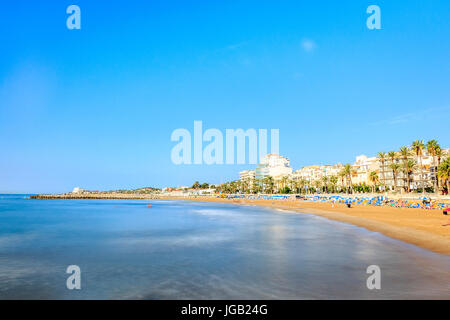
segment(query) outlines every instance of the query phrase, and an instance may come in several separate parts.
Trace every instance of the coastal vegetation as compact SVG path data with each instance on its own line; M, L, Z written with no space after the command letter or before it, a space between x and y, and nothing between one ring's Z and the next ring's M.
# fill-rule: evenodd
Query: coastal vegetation
M277 193L283 194L346 193L382 193L386 192L401 193L438 193L448 194L450 187L450 155L439 144L436 140L431 140L425 143L421 140L416 140L409 145L400 147L397 151L381 152L377 153L378 168L367 172L367 182L361 183L354 183L354 178L359 174L352 164L345 164L337 174L323 176L319 179L311 179L299 178L292 175L276 179L270 176L259 179L243 179L229 182L216 186L216 191L220 193L242 193L249 194L266 193L270 194ZM432 158L431 164L424 164L425 154Z

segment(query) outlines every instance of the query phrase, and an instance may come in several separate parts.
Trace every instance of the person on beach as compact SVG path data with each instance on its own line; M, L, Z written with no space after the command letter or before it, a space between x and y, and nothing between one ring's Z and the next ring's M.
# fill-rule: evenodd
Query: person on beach
M444 215L448 215L448 214L450 211L450 207L446 208L444 211L443 209L443 213ZM449 221L447 224L443 224L442 226L449 226L450 224L450 218Z
M430 200L429 200L426 198L424 198L422 202L422 208L425 209L430 209Z
M351 208L351 204L350 200L346 200L346 202L347 208Z

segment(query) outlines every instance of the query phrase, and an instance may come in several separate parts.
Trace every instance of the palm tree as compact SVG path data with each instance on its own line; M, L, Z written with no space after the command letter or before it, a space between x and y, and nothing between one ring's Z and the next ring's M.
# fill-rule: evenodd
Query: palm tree
M396 158L397 158L397 153L395 151L391 151L387 153L388 159L389 157L390 164L393 164L394 163ZM396 185L394 180L394 189L396 189Z
M333 175L334 176L330 176L329 180L333 187L333 192L337 191L336 190L336 185L338 181L338 177Z
M346 164L343 169L345 176L349 182L350 189L351 193L353 192L352 175L356 172L350 164Z
M346 178L345 180L346 176L346 174L344 169L342 169L338 174L338 175L341 180L342 187L346 187L346 180L345 182Z
M321 185L322 184L320 180L315 180L313 183L313 184L316 189L316 194L317 192L317 190L320 189Z
M270 194L273 194L274 192L274 180L272 176L269 176L265 179L267 179L266 185L268 190Z
M308 192L310 189L311 185L309 180L307 179L302 179L302 185L305 186L305 194L308 194Z
M264 193L266 193L268 188L268 177L264 177L261 182L262 182L262 188Z
M379 152L377 156L378 160L381 164L382 182L383 187L383 191L385 191L385 166L386 158L387 156L385 152Z
M435 140L431 140L427 142L426 147L428 153L432 156L433 162L434 171L433 172L433 185L435 193L438 193L437 178L437 173L436 156L437 150L441 149L437 141Z
M255 177L253 189L254 193L259 193L264 192L263 187L263 180L259 178L260 179L256 179Z
M438 177L442 179L443 183L445 183L447 187L447 191L448 191L450 195L450 158L449 156L446 160L441 163L438 169Z
M285 189L287 184L287 182L289 178L288 176L284 176L281 178L281 182L282 188L280 189Z
M440 148L436 150L437 164L439 166L441 162L441 160L445 157L446 153L442 148Z
M328 193L327 186L328 180L329 180L327 176L323 176L322 178L323 186L322 188L324 192Z
M239 182L236 181L232 181L230 184L230 193L233 193L234 194L238 192L239 188Z
M400 165L396 163L391 163L389 166L392 171L393 175L394 183L394 191L398 190L397 189L397 175L399 168L400 170Z
M397 157L397 153L395 151L391 151L387 153L387 155L391 163L395 163L394 162Z
M425 147L423 141L424 140L417 140L412 143L411 147L415 154L419 160L420 176L420 178L422 186L422 192L425 193L425 187L424 183L423 172L422 161L423 151Z
M241 186L242 190L240 190L244 193L248 193L249 186L249 182L248 179L244 179L246 180L241 181Z
M378 175L376 171L371 171L369 176L369 180L372 182L373 186L373 191L375 194L376 190L376 185L379 181L379 179Z
M291 191L292 189L293 191L293 193L298 193L299 183L299 181L295 179L290 179L288 183L289 183Z
M444 158L445 154L445 152L442 148L438 148L436 151L437 167L437 168L439 167L441 163L441 159ZM437 187L438 191L439 189L439 179L436 179Z
M257 182L255 177L250 177L249 180L249 193L256 193L257 191Z
M404 185L405 191L408 192L409 187L409 183L407 183L408 177L408 170L407 165L408 159L411 154L411 152L409 148L405 146L402 146L399 151L399 155L403 162L403 167L404 181Z
M407 192L410 192L410 176L414 171L417 167L416 161L412 159L408 159L406 163L405 176L406 174L407 183L406 181Z

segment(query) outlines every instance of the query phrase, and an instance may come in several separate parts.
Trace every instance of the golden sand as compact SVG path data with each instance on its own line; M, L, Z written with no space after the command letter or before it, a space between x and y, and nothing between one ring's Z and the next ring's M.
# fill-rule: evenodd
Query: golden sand
M375 232L379 232L387 236L442 254L450 255L450 225L442 226L445 224L450 224L450 216L443 215L442 210L434 210L403 208L384 207L356 205L351 208L347 208L344 204L335 204L334 207L328 203L319 203L295 200L274 200L252 199L226 199L211 197L164 197L164 199L173 200L182 200L216 202L266 206L280 209L291 210L304 213L308 213L318 215L330 219L352 224Z

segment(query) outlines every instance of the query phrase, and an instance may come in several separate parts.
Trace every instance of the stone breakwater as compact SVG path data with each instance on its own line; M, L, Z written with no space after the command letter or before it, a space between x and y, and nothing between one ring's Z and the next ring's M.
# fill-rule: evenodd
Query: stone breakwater
M103 193L96 194L92 194L86 193L88 194L46 194L31 196L28 198L33 199L112 199L110 200L119 199L161 199L161 197L157 195L147 194L127 194L115 193L101 194Z

